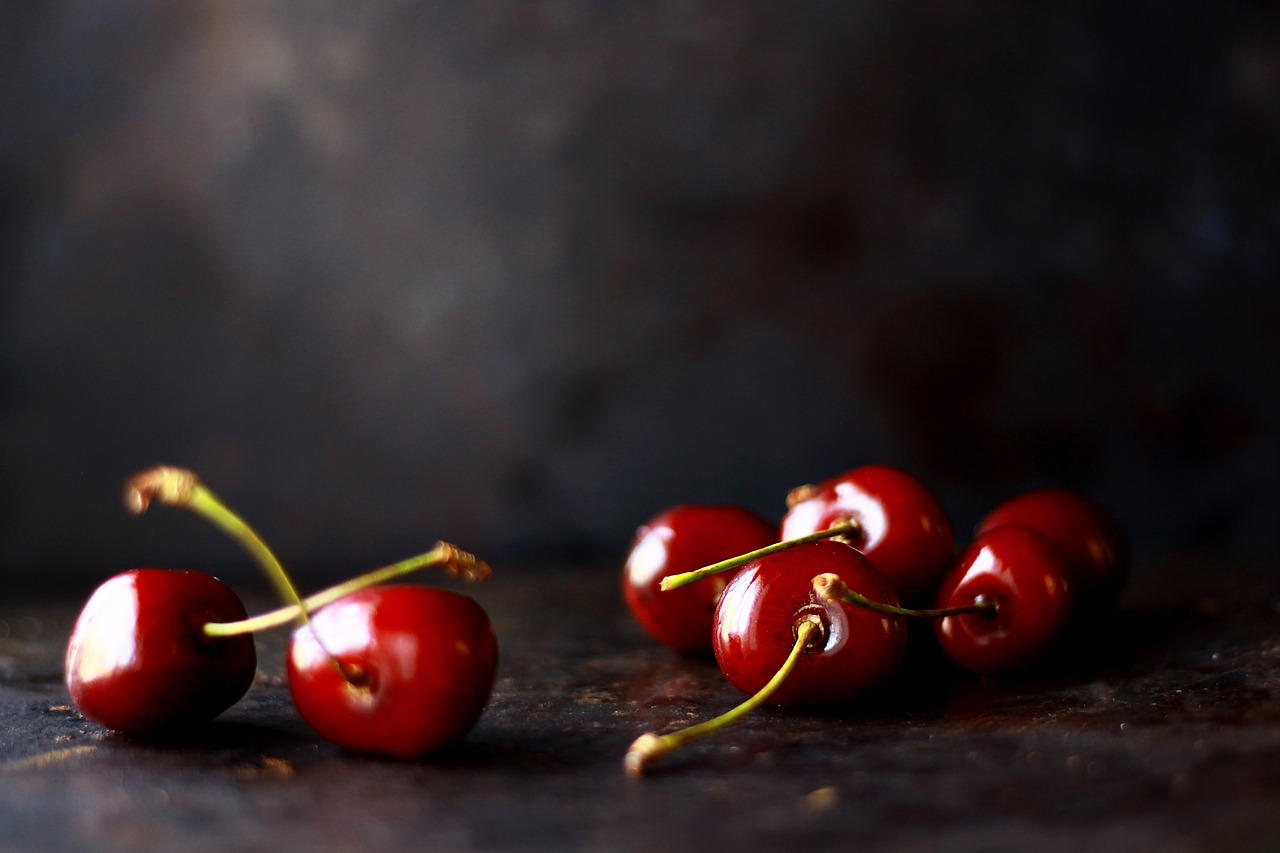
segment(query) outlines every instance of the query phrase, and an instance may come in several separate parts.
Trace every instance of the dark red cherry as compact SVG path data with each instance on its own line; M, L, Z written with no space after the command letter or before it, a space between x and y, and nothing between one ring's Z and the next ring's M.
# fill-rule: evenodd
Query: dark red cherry
M211 575L193 571L145 568L131 570L112 577L96 589L83 608L70 635L65 662L65 681L72 700L86 718L137 739L163 736L183 727L211 720L244 696L256 673L256 651L251 635L211 638L202 633L204 623L241 621L247 614L237 594Z
M1003 527L986 532L975 539L944 578L937 593L936 607L947 608L969 605L981 598L994 604L994 612L948 616L935 622L935 633L944 652L960 666L983 675L1012 671L1040 657L1062 634L1070 616L1073 599L1072 579L1064 558L1045 538L1025 528Z
M487 613L471 598L449 590L413 585L384 585L360 589L313 613L309 623L295 628L287 657L288 685L299 713L321 736L349 749L406 757L420 756L462 738L478 720L491 692L497 663L497 644Z
M794 490L788 498L789 511L782 521L780 538L786 540L823 530L841 521L850 520L857 522L861 529L859 535L840 537L864 554L891 585L901 600L912 601L932 589L947 567L953 555L953 537L951 525L943 508L931 491L913 476L888 466L868 465L853 470L817 485Z
M780 670L795 646L799 622L814 616L821 622L818 644L805 650L792 672L768 699L773 704L792 705L845 701L889 677L901 661L908 635L903 617L885 615L854 605L821 597L813 588L814 577L833 572L850 588L872 600L897 606L895 592L865 556L843 543L828 540L803 545L745 564L725 588L715 614L714 654L728 680L745 693L756 693Z
M1072 492L1059 489L1047 489L1026 493L1001 504L982 519L975 530L979 534L1004 526L1019 526L1035 531L1059 549L1067 560L1070 574L1076 586L1077 606L1088 610L1112 606L1126 582L1128 571L1128 549L1123 531L1113 517L1102 507Z
M731 576L727 573L712 576L666 592L658 588L663 578L697 569L772 544L775 540L775 530L768 522L746 509L727 505L681 505L661 513L639 529L624 567L622 584L626 603L632 613L650 635L667 646L684 653L711 653L712 621L718 599Z

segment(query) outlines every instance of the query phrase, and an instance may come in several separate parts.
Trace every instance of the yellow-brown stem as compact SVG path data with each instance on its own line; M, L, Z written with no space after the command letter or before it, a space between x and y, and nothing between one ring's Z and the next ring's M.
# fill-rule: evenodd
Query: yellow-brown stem
M814 496L818 490L818 486L811 484L805 484L791 489L786 496L785 503L789 510L798 504Z
M259 534L227 506L190 470L169 466L157 466L134 475L126 482L123 497L127 509L134 514L144 513L154 501L191 510L221 529L239 543L256 561L281 598L297 608L297 617L305 624L310 624L309 610L281 563ZM317 634L315 640L343 674L347 675L346 669L326 648Z
M742 566L749 562L802 545L830 538L859 535L862 529L859 523L852 519L844 519L824 530L776 543L688 572L669 575L660 581L660 589L665 591L675 589L719 573Z
M971 604L945 608L929 609L906 608L872 600L853 590L835 573L826 573L812 578L813 588L817 594L828 600L844 602L877 612L892 615L921 618L942 618L959 615L972 614L993 617L998 609L995 602L983 595L976 596Z
M733 709L710 720L664 735L646 733L637 738L629 748L624 758L624 768L628 775L638 776L643 774L651 762L671 753L687 742L723 729L764 703L785 681L794 670L804 652L825 634L825 627L819 617L811 614L797 623L795 643L787 659L770 681L755 694Z
M477 581L489 576L491 570L487 563L449 543L440 542L432 550L367 573L307 597L301 603L311 613L358 590L389 581L421 569L437 566L450 574ZM290 605L248 619L231 622L206 623L203 627L204 635L212 637L235 636L285 625L299 618L302 609L297 605Z

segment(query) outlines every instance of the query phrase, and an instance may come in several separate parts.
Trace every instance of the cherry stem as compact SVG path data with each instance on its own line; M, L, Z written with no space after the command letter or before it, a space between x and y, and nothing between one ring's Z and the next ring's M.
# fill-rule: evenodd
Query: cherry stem
M239 621L206 623L201 630L208 637L227 637L250 633L284 625L298 618L304 609L314 611L359 590L401 577L428 567L439 565L451 574L475 581L485 579L491 571L487 563L449 543L440 542L431 550L359 576L305 598L302 602Z
M125 482L124 499L126 507L132 514L141 515L156 500L167 505L189 509L205 518L233 538L254 557L282 599L293 604L304 623L309 622L308 609L279 560L256 531L218 499L202 482L193 471L169 466L159 466L139 473Z
M301 597L279 560L254 529L224 504L206 487L195 473L186 469L167 466L160 466L138 473L126 482L123 495L126 508L135 515L145 512L153 501L191 510L226 532L253 556L282 599L290 604L290 618L295 618L310 629L318 645L348 682L354 686L361 686L367 683L366 675L357 668L346 666L327 648L311 622L309 604Z
M906 608L872 600L853 590L840 578L835 573L827 573L813 577L812 584L815 592L827 600L840 601L884 614L920 618L943 618L956 615L975 614L987 617L994 617L997 610L996 602L984 595L978 595L971 604L945 608L931 609Z
M739 567L749 562L802 545L835 537L859 534L862 529L860 524L852 519L845 519L834 524L829 528L799 537L779 542L688 572L669 575L661 580L660 589L664 591L672 590L725 571Z
M764 703L783 683L793 671L815 635L822 636L826 630L818 616L810 615L797 623L795 644L788 657L774 676L758 692L736 707L714 718L677 731L661 735L647 732L636 739L628 749L624 759L624 767L628 775L637 776L642 774L650 762L669 754L688 742L723 729Z

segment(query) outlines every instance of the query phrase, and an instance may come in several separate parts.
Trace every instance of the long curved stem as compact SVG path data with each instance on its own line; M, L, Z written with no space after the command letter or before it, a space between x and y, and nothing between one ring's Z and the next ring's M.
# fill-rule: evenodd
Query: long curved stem
M971 604L946 608L928 609L906 608L872 600L853 590L834 573L826 573L813 578L812 583L814 590L823 598L834 601L841 601L883 614L920 618L942 618L959 615L972 614L993 617L998 609L995 602L983 595L978 595Z
M143 514L154 500L169 505L189 509L208 520L236 540L256 561L281 598L295 606L302 621L309 621L308 609L280 562L258 533L217 498L192 471L168 466L161 466L138 473L125 484L124 499L127 509L134 514Z
M281 626L297 619L303 610L314 611L359 590L401 577L427 567L442 565L453 574L459 574L471 580L478 580L488 575L490 569L486 563L448 543L440 542L431 550L356 577L303 599L300 606L295 604L240 621L206 623L202 629L205 636L216 637L233 636Z
M801 545L839 536L858 534L862 528L856 520L845 519L824 530L776 543L688 572L670 575L661 580L660 588L665 591L675 589L724 571L739 567L749 562Z
M661 735L647 733L637 738L629 748L624 759L624 768L629 775L636 776L644 772L649 762L669 754L687 742L723 729L762 704L780 687L795 668L814 635L825 630L817 616L810 616L797 624L797 638L789 656L774 676L758 692L736 707L714 718L677 731Z

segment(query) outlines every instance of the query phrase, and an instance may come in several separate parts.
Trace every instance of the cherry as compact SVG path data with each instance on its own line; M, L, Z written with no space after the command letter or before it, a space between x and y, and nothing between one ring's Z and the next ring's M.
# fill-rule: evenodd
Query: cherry
M319 734L347 748L405 757L420 756L461 738L477 721L486 703L494 681L497 658L497 642L485 611L469 597L446 590L419 586L389 585L370 587L345 596L313 613L310 623L294 629L287 658L289 688L299 713Z
M1077 609L1086 612L1105 609L1113 605L1127 579L1129 564L1127 541L1120 526L1105 509L1083 497L1063 489L1044 489L1023 494L996 507L979 522L975 531L980 534L1005 526L1016 526L1033 530L1046 539L1064 555L1077 592Z
M793 672L769 699L780 706L847 701L888 677L900 663L906 642L906 624L902 618L827 599L813 590L813 577L831 572L869 600L897 606L898 600L890 585L863 555L842 542L824 541L804 545L745 565L725 589L716 612L714 639L715 657L729 681L746 694L761 689L786 658L795 641L798 622L815 616L820 624L820 640L810 646Z
M70 634L65 660L65 679L70 697L85 717L124 734L140 739L169 735L185 726L212 719L244 695L256 672L256 653L251 636L215 636L204 629L210 624L235 622L246 618L245 608L236 594L221 581L201 572L144 568L120 573L98 587L84 606ZM166 498L193 494L195 481L147 472L127 482L124 494L125 504L134 514L145 510L153 497L162 492Z
M867 464L816 485L798 487L787 496L788 511L781 524L780 539L789 540L829 528L843 521L853 521L855 530L840 537L863 553L889 582L902 601L915 600L934 586L953 556L953 532L946 513L932 492L915 477L892 467Z
M491 690L496 664L496 641L484 611L473 600L457 593L423 587L375 585L432 564L474 580L487 576L489 566L446 542L425 553L361 576L304 600L299 596L285 569L259 535L227 507L189 470L161 467L138 474L126 486L126 500L135 512L144 511L153 500L194 510L227 532L252 554L290 606L247 620L241 607L235 620L210 619L192 629L209 637L246 639L245 633L297 620L301 623L292 636L289 657L290 688L300 712L322 735L345 747L395 755L422 754L464 734L478 718Z
M624 599L631 612L653 638L679 652L710 654L713 617L717 602L728 580L727 576L710 577L667 592L660 590L663 578L763 547L775 541L775 530L769 523L746 509L725 505L681 505L659 514L638 530L623 570Z
M870 600L854 591L835 575L822 575L813 579L814 589L825 598L842 601L882 613L932 619L941 649L958 664L980 674L993 674L1019 668L1043 654L1062 634L1071 612L1074 597L1068 567L1060 552L1041 536L1025 528L1007 527L987 532L974 541L942 581L934 610L905 608Z
M1059 551L1048 540L1028 529L1011 526L992 529L976 537L941 583L936 598L938 608L956 608L982 601L989 605L989 610L945 616L935 623L935 634L944 652L959 665L978 674L989 675L1018 669L1042 655L1062 634L1070 616L1074 592L1069 566Z
M894 608L899 602L891 587L864 556L846 544L833 541L816 541L788 548L747 563L726 586L716 610L713 636L715 657L730 683L752 696L737 707L712 720L664 735L644 734L631 745L624 762L628 774L642 774L649 762L669 753L690 740L720 730L766 701L780 706L844 702L890 677L903 657L907 636L904 618L825 597L814 586L814 576L831 575L869 601Z
M168 735L183 727L211 720L239 700L247 692L256 672L256 650L251 636L209 637L201 629L208 622L230 622L246 618L245 609L238 596L217 578L195 571L143 568L122 572L103 583L88 599L71 632L65 659L65 681L72 700L86 718L131 737L143 739Z

